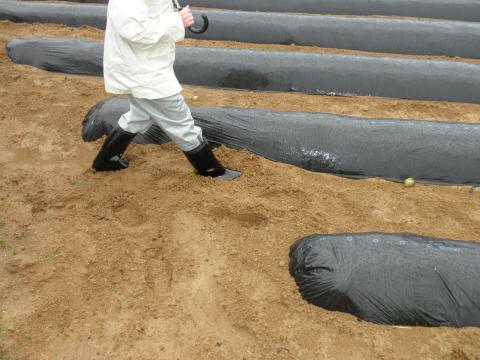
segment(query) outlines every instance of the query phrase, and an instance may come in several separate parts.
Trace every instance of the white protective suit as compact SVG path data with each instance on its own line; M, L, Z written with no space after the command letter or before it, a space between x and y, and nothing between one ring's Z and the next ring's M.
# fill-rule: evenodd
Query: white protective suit
M184 39L185 31L181 16L175 11L171 0L110 0L108 6L107 25L105 37L104 60L104 75L106 91L110 93L121 94L130 94L136 98L151 99L163 98L180 93L182 89L174 73L173 66L175 58L175 42Z
M190 111L181 94L182 88L175 75L173 67L175 58L175 42L184 39L185 33L182 17L174 10L172 0L109 0L104 52L104 78L106 91L115 94L129 94L130 110L119 119L119 127L130 133L144 133L155 123L184 151L190 151L201 145L203 141L202 129L195 125Z

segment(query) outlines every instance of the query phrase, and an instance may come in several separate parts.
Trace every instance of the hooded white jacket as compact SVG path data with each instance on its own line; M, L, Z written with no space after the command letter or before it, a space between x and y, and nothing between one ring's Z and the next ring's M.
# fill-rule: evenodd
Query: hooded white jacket
M173 66L175 58L175 42L184 39L185 31L181 16L175 11L171 0L110 0L108 7L107 24L104 49L104 77L106 92L120 94L130 94L137 98L154 99L163 98L179 93L182 89L174 73Z

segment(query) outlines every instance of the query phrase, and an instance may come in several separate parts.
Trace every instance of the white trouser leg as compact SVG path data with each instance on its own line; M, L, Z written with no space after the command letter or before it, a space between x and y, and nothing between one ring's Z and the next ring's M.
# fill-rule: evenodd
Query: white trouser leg
M153 123L152 117L139 106L137 104L134 97L130 96L129 95L130 111L122 115L119 120L119 126L124 130L131 133L143 133L148 130Z
M166 98L150 100L134 98L130 99L135 108L141 109L143 113L148 115L170 138L173 141L180 147L182 151L189 151L195 149L201 144L203 140L201 128L195 126L190 110L184 100L183 96L180 93Z

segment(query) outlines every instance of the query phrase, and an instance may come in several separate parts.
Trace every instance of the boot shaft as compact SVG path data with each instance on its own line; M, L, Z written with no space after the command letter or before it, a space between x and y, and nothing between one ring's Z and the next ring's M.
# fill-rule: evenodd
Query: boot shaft
M135 136L136 134L129 133L117 125L112 132L107 138L103 144L93 163L92 167L97 171L115 171L124 169L128 167L128 162L121 157Z

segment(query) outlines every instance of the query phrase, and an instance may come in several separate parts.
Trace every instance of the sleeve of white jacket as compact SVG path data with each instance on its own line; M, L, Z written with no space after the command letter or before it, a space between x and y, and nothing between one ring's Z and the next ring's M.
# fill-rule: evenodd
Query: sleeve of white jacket
M114 28L119 34L123 38L133 43L146 46L155 44L164 36L169 36L175 41L179 41L185 38L185 30L181 16L177 12L161 14L158 18L149 18L148 10L143 1L127 0L109 9L109 19L112 23Z

